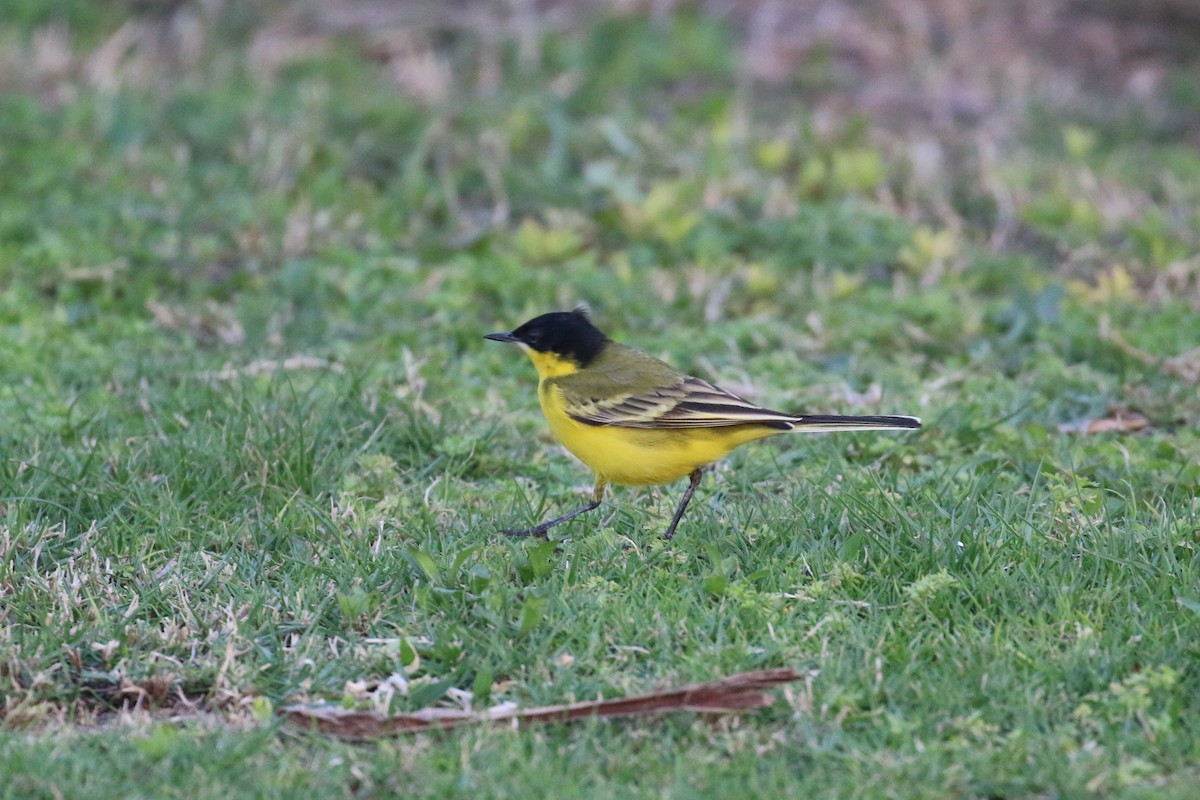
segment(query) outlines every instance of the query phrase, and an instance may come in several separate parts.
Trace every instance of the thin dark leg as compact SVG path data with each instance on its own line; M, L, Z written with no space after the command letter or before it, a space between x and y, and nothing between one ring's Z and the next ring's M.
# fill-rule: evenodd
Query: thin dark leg
M673 519L662 538L665 540L671 540L676 530L678 524L686 508L694 495L695 491L701 480L702 474L701 469L697 468L690 475L690 481L689 486L681 500Z
M532 528L519 530L511 529L505 529L500 532L510 536L529 536L547 539L547 531L558 524L568 521L582 514L595 509L600 505L607 484L598 478L594 488L591 501L584 505L558 517L543 522Z
M530 536L542 538L547 538L547 531L557 525L598 507L601 502L593 500L582 506L558 517L545 521L530 529L505 529L500 532L510 536Z

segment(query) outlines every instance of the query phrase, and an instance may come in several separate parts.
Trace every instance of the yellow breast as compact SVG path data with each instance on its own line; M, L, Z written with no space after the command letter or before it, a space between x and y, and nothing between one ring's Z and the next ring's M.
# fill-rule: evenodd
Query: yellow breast
M554 436L571 452L607 482L622 485L653 485L671 482L689 474L698 467L715 462L743 443L775 434L780 430L760 425L742 425L725 427L660 430L591 425L574 420L565 411L561 390L543 380L539 385L539 400Z

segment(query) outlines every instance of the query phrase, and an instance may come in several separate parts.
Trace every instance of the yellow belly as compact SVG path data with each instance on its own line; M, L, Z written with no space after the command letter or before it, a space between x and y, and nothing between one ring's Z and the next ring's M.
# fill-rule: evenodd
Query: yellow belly
M553 434L562 444L606 482L621 485L655 485L671 482L689 474L697 468L717 461L741 444L782 432L763 425L741 425L724 427L660 430L588 425L577 421L565 414L559 390L543 385L539 389L539 399Z

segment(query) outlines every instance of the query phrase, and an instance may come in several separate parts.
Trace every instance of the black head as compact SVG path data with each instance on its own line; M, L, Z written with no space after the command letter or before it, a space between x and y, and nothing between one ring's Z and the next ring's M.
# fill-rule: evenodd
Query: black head
M550 353L571 361L581 368L585 367L599 355L609 340L601 331L594 327L582 308L569 312L554 312L542 315L528 321L509 333L487 334L485 338L500 341L521 343L538 352Z

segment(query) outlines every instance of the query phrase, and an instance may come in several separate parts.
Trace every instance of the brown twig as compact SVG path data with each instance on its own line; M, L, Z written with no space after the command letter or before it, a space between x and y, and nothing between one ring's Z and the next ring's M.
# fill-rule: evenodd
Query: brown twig
M418 731L444 729L469 724L506 722L533 723L576 720L595 717L637 716L673 712L723 713L769 706L774 700L763 691L772 686L799 680L801 676L791 668L752 671L710 682L621 699L603 700L539 707L525 710L515 709L475 712L456 709L433 707L411 713L390 715L367 711L348 710L335 705L304 706L300 705L285 707L281 712L289 723L343 739L362 740Z

